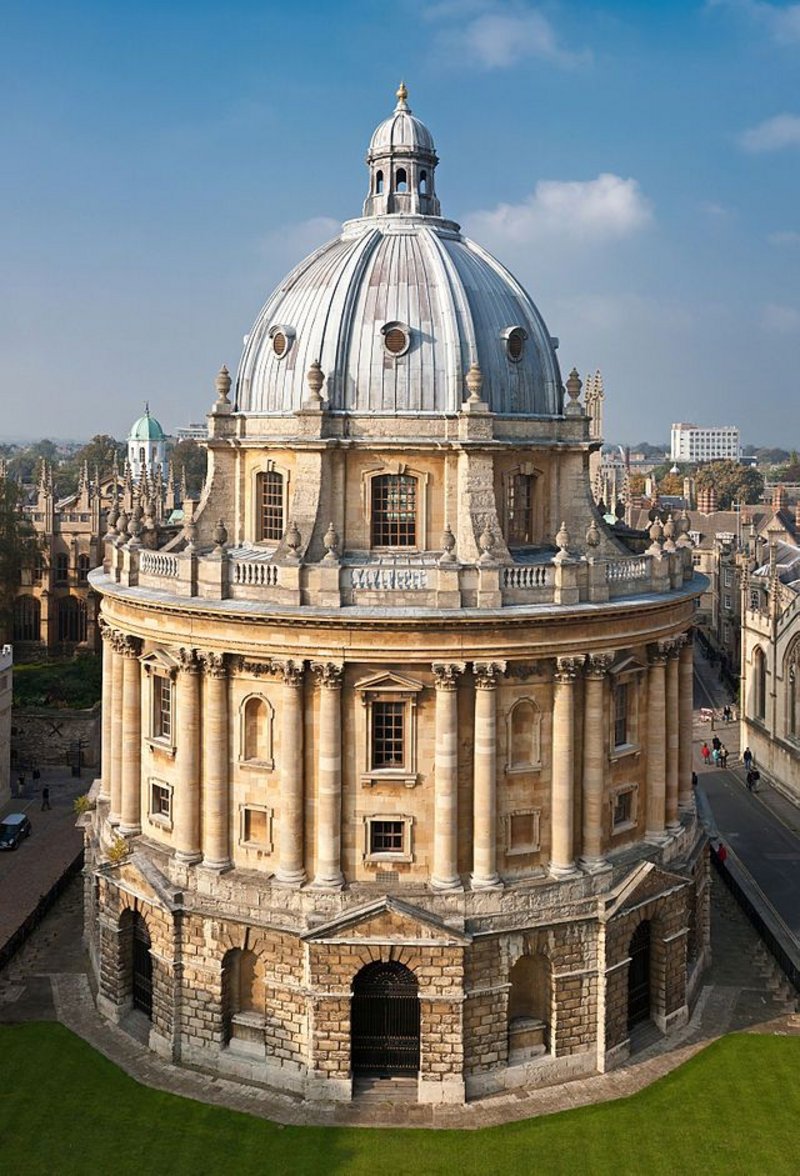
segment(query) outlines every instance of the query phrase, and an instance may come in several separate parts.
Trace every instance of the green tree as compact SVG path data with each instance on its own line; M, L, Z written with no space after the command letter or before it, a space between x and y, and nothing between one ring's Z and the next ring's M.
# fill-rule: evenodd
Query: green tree
M207 467L207 450L192 439L185 439L175 445L171 454L175 474L179 481L182 473L185 469L187 487L191 497L197 497L202 489L205 479Z
M764 477L758 470L731 460L723 460L710 463L700 468L696 474L696 484L699 489L715 488L718 510L729 510L734 502L752 504L760 501L764 488Z
M20 486L10 477L0 478L0 631L8 639L12 629L14 599L20 581L22 568L34 562L40 543L31 524L23 514L24 495Z
M125 445L109 435L99 434L94 437L71 457L60 464L56 475L59 496L74 493L77 489L82 467L85 461L89 471L89 476L93 477L95 468L103 475L111 472L115 458L122 465L125 455Z

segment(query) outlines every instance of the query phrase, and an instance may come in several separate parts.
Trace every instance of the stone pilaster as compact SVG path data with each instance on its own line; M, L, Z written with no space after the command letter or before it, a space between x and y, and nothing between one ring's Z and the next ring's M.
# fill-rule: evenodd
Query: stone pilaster
M693 808L692 780L693 748L693 644L690 633L685 635L680 652L679 665L679 779L678 786L679 808L685 811Z
M477 889L500 886L500 879L497 869L497 821L496 808L497 742L497 679L505 670L507 663L503 662L475 662L473 666L475 683L474 742L474 774L473 797L474 809L473 832L473 863L472 886Z
M224 653L204 652L199 655L203 671L204 712L203 717L203 780L202 799L203 807L202 840L203 864L207 868L220 871L231 866L230 837L229 762L228 670Z
M102 684L101 771L100 800L109 800L111 791L112 728L113 701L112 697L114 665L114 652L111 637L111 627L101 617L99 624L102 640Z
M569 877L576 873L574 847L574 733L575 681L582 664L582 659L570 657L557 658L554 682L551 819L551 854L550 873L557 878Z
M666 666L666 743L665 818L667 829L673 833L680 828L678 813L679 787L679 728L680 724L679 703L679 664L680 642L674 641L668 644L667 650L668 656Z
M660 844L665 839L666 808L666 778L665 671L667 647L662 641L649 649L647 726L646 739L647 768L646 773L647 790L646 807L646 839Z
M178 651L179 670L177 678L176 719L176 751L177 785L174 801L174 841L177 860L188 863L198 862L202 856L200 836L200 666L195 650L184 648Z
M311 664L317 674L320 687L317 819L317 858L314 885L326 889L339 889L345 884L341 866L342 746L341 741L341 700L343 669L341 665L329 662Z
M112 630L110 636L113 653L112 658L111 687L111 721L110 725L111 743L110 766L110 801L108 818L111 825L118 825L120 821L122 800L123 725L123 651L125 635L116 630Z
M287 660L274 663L283 678L282 699L280 807L278 834L278 867L276 873L277 881L290 885L301 885L306 879L304 859L304 762L303 727L304 662Z
M583 755L582 806L582 837L581 866L590 871L602 869L606 864L603 854L603 811L604 773L606 759L605 738L606 733L605 684L607 673L613 661L613 653L601 653L588 656L585 669L584 730Z
M120 649L122 665L122 703L120 832L126 836L141 833L141 667L139 659L142 643L134 637L126 636L121 643Z
M455 890L461 888L457 857L458 811L458 742L457 681L466 668L464 661L433 664L436 691L435 730L434 814L434 852L431 885L438 890Z

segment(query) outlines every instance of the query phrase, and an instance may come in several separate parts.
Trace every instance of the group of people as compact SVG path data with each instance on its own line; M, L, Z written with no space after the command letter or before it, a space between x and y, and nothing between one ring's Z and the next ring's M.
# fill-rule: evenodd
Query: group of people
M716 734L712 739L710 748L706 741L703 742L701 749L701 755L703 759L704 766L708 767L711 762L717 767L726 768L729 754L727 749Z

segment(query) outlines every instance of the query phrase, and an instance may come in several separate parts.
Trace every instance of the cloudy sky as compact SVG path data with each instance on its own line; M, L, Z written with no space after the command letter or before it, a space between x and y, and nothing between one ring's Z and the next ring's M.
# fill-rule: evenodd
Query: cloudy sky
M0 188L0 354L4 436L82 437L100 430L122 435L146 398L167 430L202 417L213 399L213 378L222 361L234 370L243 338L272 287L295 262L360 211L366 184L365 151L373 126L391 111L397 81L406 78L412 108L432 129L441 161L436 178L444 212L501 258L527 286L560 344L562 369L603 370L606 392L606 436L614 441L667 440L672 420L741 424L745 442L800 447L797 380L800 369L800 5L743 0L642 3L528 3L524 0L378 0L222 2L8 0L3 6L3 112L0 128L6 182Z

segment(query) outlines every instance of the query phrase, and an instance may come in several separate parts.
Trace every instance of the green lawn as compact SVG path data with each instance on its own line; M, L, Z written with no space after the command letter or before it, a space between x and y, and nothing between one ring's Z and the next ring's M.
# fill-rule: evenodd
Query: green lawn
M59 1024L34 1023L0 1028L0 1169L11 1174L88 1174L194 1176L217 1174L345 1173L350 1176L387 1174L497 1176L503 1173L562 1174L712 1174L798 1174L800 1167L800 1038L734 1034L714 1044L672 1074L630 1099L476 1132L284 1127L141 1087Z

